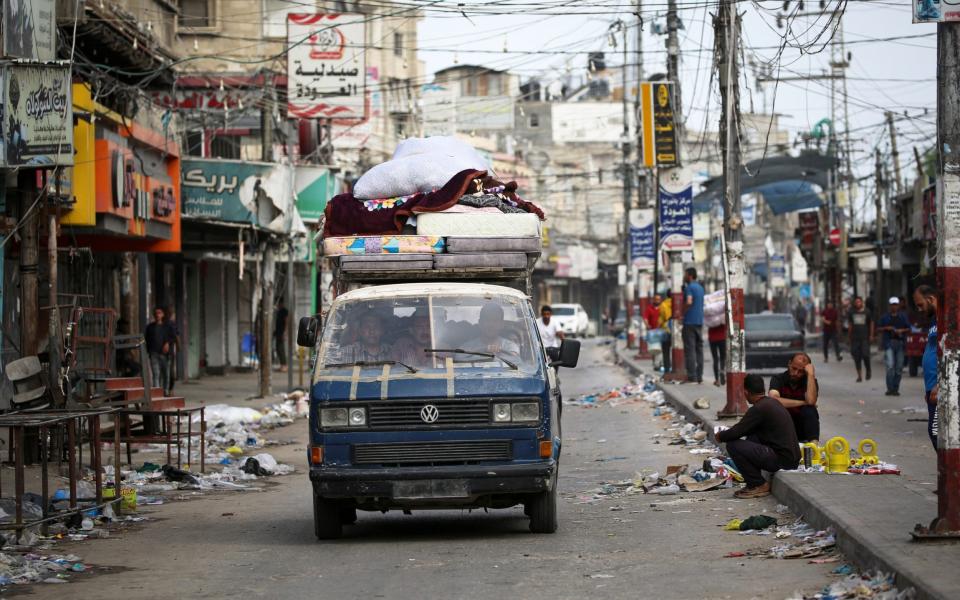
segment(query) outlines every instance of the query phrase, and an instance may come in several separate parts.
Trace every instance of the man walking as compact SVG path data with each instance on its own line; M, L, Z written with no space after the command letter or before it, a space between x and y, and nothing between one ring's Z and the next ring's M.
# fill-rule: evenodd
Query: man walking
M840 351L838 336L838 313L832 301L827 301L826 306L821 314L823 324L822 331L824 361L829 363L829 358L828 354L829 346L832 341L836 357L838 361L842 361L842 357Z
M857 295L854 301L853 307L848 315L848 323L850 352L853 358L857 374L857 382L863 381L863 366L866 373L866 379L870 380L872 375L870 358L871 352L871 344L875 337L875 326L870 312L865 308L863 299Z
M684 307L682 335L686 369L688 382L702 383L703 369L703 345L702 330L704 319L704 289L697 280L697 272L695 268L690 267L685 270Z
M538 331L546 352L551 360L559 360L559 351L560 343L563 339L564 335L557 322L552 320L552 307L548 305L544 305L541 309L541 318L536 321Z
M913 297L918 311L927 316L930 321L930 326L922 360L922 364L924 380L925 398L928 410L928 435L935 450L937 449L938 417L937 409L938 389L938 362L937 339L937 325L936 318L938 298L938 291L931 285L920 285L915 289Z
M172 327L165 321L165 310L161 307L155 307L154 312L154 320L146 326L144 337L149 360L152 378L151 382L152 386L162 387L166 393L169 382L169 359L172 345L175 341L175 336Z
M889 312L882 317L879 322L879 330L883 332L882 337L882 348L884 352L886 371L886 396L899 396L899 389L904 362L904 349L905 339L910 330L910 324L906 317L900 310L900 302L898 297L894 296L889 298Z
M751 406L739 422L731 428L716 433L716 441L726 444L726 450L745 480L746 487L734 493L734 497L744 499L768 496L771 492L770 483L764 478L762 471L773 473L782 469L796 469L800 460L799 444L791 417L781 403L765 394L763 378L755 374L747 374L743 385L745 398Z

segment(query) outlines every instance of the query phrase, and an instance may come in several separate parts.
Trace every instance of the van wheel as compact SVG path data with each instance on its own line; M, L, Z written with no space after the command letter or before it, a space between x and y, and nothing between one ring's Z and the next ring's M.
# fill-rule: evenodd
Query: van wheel
M341 524L346 525L352 525L357 521L358 517L356 507L348 503L340 504L339 511L339 515Z
M318 539L322 540L339 538L342 534L341 508L338 502L325 499L315 494L313 498L314 508L314 516L315 534Z
M558 477L555 471L550 490L535 495L525 505L525 511L530 517L530 531L534 533L554 533L558 527L558 493L557 489Z

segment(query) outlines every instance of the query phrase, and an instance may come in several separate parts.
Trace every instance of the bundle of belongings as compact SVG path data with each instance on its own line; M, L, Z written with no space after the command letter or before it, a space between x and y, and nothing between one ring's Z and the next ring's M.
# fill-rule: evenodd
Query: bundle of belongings
M469 145L452 137L437 136L426 138L411 138L399 143L392 159L369 169L356 183L353 192L336 196L326 206L322 251L328 256L387 254L437 254L461 252L540 252L541 222L545 217L540 208L518 196L516 183L498 181L484 159ZM483 238L487 243L481 246L478 238Z

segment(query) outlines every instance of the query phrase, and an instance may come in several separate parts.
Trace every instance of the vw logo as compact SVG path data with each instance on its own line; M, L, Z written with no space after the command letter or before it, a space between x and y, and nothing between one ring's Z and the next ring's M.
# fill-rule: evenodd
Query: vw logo
M420 416L423 422L428 423L434 423L438 420L439 416L439 412L436 406L430 404L423 406L420 412Z

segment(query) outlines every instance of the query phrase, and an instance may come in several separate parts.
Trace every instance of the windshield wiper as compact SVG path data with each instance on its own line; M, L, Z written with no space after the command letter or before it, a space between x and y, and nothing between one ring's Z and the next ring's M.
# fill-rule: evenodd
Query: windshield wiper
M423 351L429 353L444 353L465 354L479 356L489 358L495 358L503 362L513 370L519 370L518 366L514 363L494 353L478 351L470 351L462 349L444 349L428 348Z
M324 368L341 368L354 366L367 367L390 365L400 365L406 368L410 373L414 373L418 372L417 369L400 361L392 360L383 360L381 361L359 361L347 363L324 364Z

